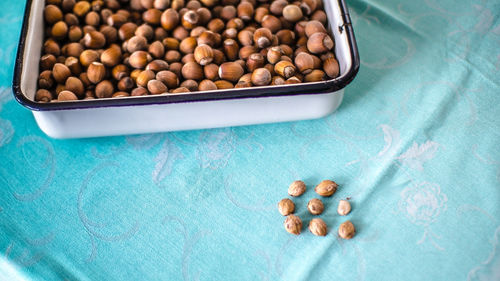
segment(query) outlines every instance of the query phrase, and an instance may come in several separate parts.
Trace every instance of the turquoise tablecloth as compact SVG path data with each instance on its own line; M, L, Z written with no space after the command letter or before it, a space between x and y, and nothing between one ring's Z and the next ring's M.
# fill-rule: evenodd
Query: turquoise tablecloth
M15 55L25 2L2 0L0 6L0 156L0 280L14 271L32 280L500 280L500 1L372 1L350 0L349 4L362 59L359 75L347 89L344 102L335 114L320 120L211 130L80 140L52 140L39 131L30 112L13 100L10 88ZM287 185L295 179L304 179L310 190L295 202L306 225L311 218L305 209L306 202L314 197L313 186L326 177L336 180L341 186L335 197L325 200L326 211L323 216L331 230L326 238L315 237L307 231L296 238L285 232L275 204L286 195ZM336 228L345 218L336 215L336 201L350 196L354 209L348 217L357 227L358 233L352 241L337 239Z

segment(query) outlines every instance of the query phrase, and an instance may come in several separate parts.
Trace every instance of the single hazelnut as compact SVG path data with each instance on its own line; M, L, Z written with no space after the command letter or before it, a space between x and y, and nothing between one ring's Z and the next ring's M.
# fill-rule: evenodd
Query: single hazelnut
M165 55L165 59L168 63L172 63L181 61L182 57L182 56L178 51L174 50L169 50Z
M316 0L302 0L300 7L304 14L308 16L312 14L318 7L318 1Z
M239 53L239 47L237 42L233 39L226 39L224 42L224 50L225 54L228 59L233 61L238 59Z
M336 191L338 186L334 181L328 180L323 180L322 182L315 187L315 192L321 196L328 197L332 196Z
M304 182L300 180L298 180L291 183L288 189L288 194L291 196L297 197L302 195L306 190L306 186Z
M133 37L138 26L137 25L137 24L131 22L127 22L120 27L118 31L118 35L121 40L124 41L128 40Z
M174 9L170 8L170 9L165 10L161 16L161 26L166 30L170 31L177 27L179 23L179 16L178 12Z
M284 85L285 83L285 79L283 77L279 76L275 76L272 78L271 85Z
M147 84L147 88L149 92L153 95L158 95L167 92L168 90L167 86L165 86L165 84L158 80L152 79L154 80L150 80Z
M314 54L320 54L326 52L330 50L334 47L334 42L330 37L330 36L325 33L313 33L309 38L307 42L307 47L310 52Z
M264 6L261 6L257 8L256 7L254 15L254 19L257 23L261 23L264 16L269 14L269 10L268 8Z
M151 25L159 25L161 22L162 12L159 10L154 8L150 8L152 9L149 9L142 14L143 21Z
M133 52L142 50L146 50L148 47L147 39L145 37L141 36L133 36L127 41L126 42L126 48L129 53L133 53Z
M244 74L244 70L240 64L233 62L228 62L220 65L218 74L221 79L226 80L233 82L237 82L242 75Z
M217 44L217 36L214 32L210 31L204 31L198 36L197 40L197 44L200 45L205 44L210 46L211 47L215 47Z
M129 63L132 67L140 69L144 68L152 59L152 58L149 53L148 53L144 51L136 51L132 53L129 58Z
M307 208L312 215L317 215L321 214L324 210L324 205L320 199L314 198L310 200L307 205Z
M252 87L252 83L251 82L243 81L238 81L238 82L235 86L235 88L245 88Z
M282 214L283 216L287 216L295 212L295 206L292 200L285 198L286 199L282 199L278 204L278 209L281 215Z
M258 28L254 33L253 37L254 41L259 48L265 48L271 45L273 36L271 32L268 28Z
M305 27L305 33L307 37L311 37L313 34L318 33L324 33L326 34L327 32L323 24L320 22L316 20L312 20L308 22L307 23Z
M237 38L238 36L238 41L244 46L249 46L253 45L253 32L248 30L243 30L239 32ZM247 2L242 2L245 3Z
M83 98L85 90L84 86L81 80L75 77L69 77L66 81L65 85L65 89L72 92L77 96Z
M291 77L295 74L296 68L291 62L284 60L283 60L275 64L275 66L274 69L276 73L282 76L287 79Z
M277 32L276 35L278 39L280 44L283 44L291 46L295 43L295 34L292 30L286 29L284 29Z
M181 70L183 78L185 79L200 80L202 80L204 76L203 68L198 63L194 62L189 62L185 64L184 65Z
M204 91L217 90L217 87L213 81L206 79L199 83L199 89L200 91Z
M69 43L62 48L62 51L65 56L72 57L79 57L84 50L84 47L79 43Z
M213 18L207 25L208 29L213 32L216 33L221 33L225 26L225 22L218 18Z
M172 37L164 38L162 42L167 50L178 50L180 44L178 40Z
M343 223L342 223L339 228L338 230L338 234L341 238L346 239L350 239L354 237L355 233L355 228L351 221L347 221Z
M80 41L80 40L83 36L83 32L81 28L77 26L71 26L69 29L68 34L68 38L71 42L75 42Z
M140 73L136 79L136 84L139 86L147 88L148 82L154 79L155 79L156 76L154 72L150 70L145 70L141 72Z
M196 10L196 12L199 17L199 24L202 25L206 25L212 18L212 14L210 10L204 7L201 7ZM203 28L205 28L204 26Z
M113 84L109 81L107 80L103 80L105 81L102 81L98 84L97 85L95 89L95 94L97 98L109 98L113 96L114 90Z
M174 72L165 70L163 71L161 71L156 74L156 80L160 81L166 85L169 89L174 89L178 87L180 82L178 77Z
M75 6L76 2L75 0L62 0L61 6L63 11L66 12L70 12L72 11L74 6ZM59 4L58 2L57 4Z
M144 96L149 95L149 93L147 89L143 87L139 87L134 89L131 91L131 96Z
M58 95L57 101L71 101L78 100L77 96L73 93L71 91L63 90Z
M303 14L302 11L299 6L291 4L289 4L283 8L283 17L288 21L292 22L296 22L302 19L303 18Z
M139 36L145 37L148 40L152 40L154 36L154 31L152 27L150 25L146 24L143 24L136 28L134 35Z
M100 59L102 63L103 64L108 67L113 67L117 65L121 62L122 53L121 52L121 48L116 45L112 45L112 46L104 51L101 55Z
M227 39L236 39L238 34L238 30L234 28L228 28L222 33L222 37L224 40Z
M120 64L112 68L112 77L117 80L120 80L125 77L128 76L130 72L127 66L123 64Z
M252 46L242 46L244 47L240 48L239 54L239 58L244 60L248 59L250 55L258 51L256 47Z
M45 89L40 89L36 92L35 97L35 101L40 102L50 102L52 99L53 98L51 92Z
M43 70L47 70L52 69L54 65L56 62L56 58L54 55L50 54L45 54L47 55L43 55L40 60L40 68Z
M247 60L246 65L247 68L249 72L252 72L258 68L262 68L265 64L265 59L263 55L259 53L253 53L255 54L251 54Z
M104 35L100 32L96 31L91 31L85 35L83 39L84 45L88 48L95 49L99 49L104 47L106 43L106 39Z
M82 67L77 58L73 57L68 57L65 62L65 64L70 70L72 74L76 75L80 75L82 72Z
M115 92L112 96L112 98L129 97L131 95L127 92L121 91L118 92Z
M187 37L180 42L179 49L182 53L186 54L193 53L195 49L197 46L197 39L194 37Z
M254 70L252 74L252 84L258 86L263 86L268 85L271 83L272 77L271 73L265 68L258 68Z
M45 21L49 24L53 24L63 19L63 14L59 7L58 7L55 5L50 4L46 6L44 10L44 15Z
M269 11L273 14L277 16L281 16L284 8L288 5L288 1L284 0L275 0L270 4Z
M61 63L56 63L53 68L52 71L52 75L55 81L61 84L63 84L65 83L67 78L71 76L71 72L69 68L65 65Z
M226 80L218 80L214 82L216 85L218 90L219 89L230 89L234 88L234 85L230 82Z
M91 7L90 3L82 0L83 1L78 1L73 7L73 13L79 17L82 17L86 15L89 11Z
M287 232L288 232L295 235L299 235L301 231L302 227L302 223L301 219L297 216L292 214L292 215L287 216L284 222L284 226Z
M43 50L45 54L51 54L55 56L59 56L61 52L61 50L59 44L52 39L48 39L48 40L44 42Z
M240 78L238 81L239 82L246 82L251 83L251 81L252 73L247 73L245 74L241 77Z
M219 15L221 19L228 21L231 19L236 17L237 15L237 9L232 5L225 5L221 11L220 15Z
M334 58L333 57L326 59L323 63L323 69L327 75L331 78L336 78L339 74L339 66L338 61Z
M194 11L190 10L188 11L182 15L181 19L181 23L183 27L189 30L192 29L198 25L199 21L199 15Z
M327 16L325 12L321 10L316 10L312 15L310 19L312 20L316 20L320 22L324 25L328 24L327 23Z
M175 62L171 64L170 63L169 70L174 73L179 77L183 76L182 75L182 70L183 64L182 64L178 62Z
M249 2L242 2L238 5L237 9L238 17L247 22L252 20L254 13L254 9L253 5Z
M302 74L308 74L312 72L314 68L314 62L313 57L309 54L305 52L300 52L295 58L295 65Z
M279 47L281 48L283 55L290 56L294 55L293 54L293 49L289 46L285 44L281 44Z
M93 11L92 11L88 13L87 14L85 17L85 23L88 25L95 26L99 26L101 18L99 14L97 12Z
M148 64L145 69L147 70L151 70L155 72L160 72L158 71L166 70L169 68L169 64L166 61L162 60L154 60Z
M129 91L133 89L135 85L134 81L129 77L125 77L120 80L119 80L117 84L117 88L121 91Z
M189 89L190 92L193 92L198 91L199 85L197 81L190 79L183 81L180 85L180 87L184 87L188 89Z
M212 48L208 45L204 44L203 45L199 45L195 48L194 53L194 57L197 63L203 66L204 66L211 63L213 59L214 55Z
M170 93L184 93L189 92L191 91L187 88L185 87L181 87L177 88L173 90L170 91Z
M165 53L165 48L161 41L156 41L152 43L151 43L148 49L149 53L151 54L153 58L159 59L164 57Z
M84 50L80 55L80 62L82 66L87 67L93 63L93 62L97 62L99 60L100 56L98 52L94 50Z
M340 200L339 202L337 211L339 215L344 216L350 213L351 209L351 204L346 200Z
M106 75L106 70L105 66L101 63L97 62L92 62L94 63L90 64L87 70L87 74L88 80L92 83L96 84L102 81Z
M315 218L311 220L309 224L309 229L311 232L313 234L317 236L326 236L327 232L327 226L325 222L320 218Z
M277 46L275 46L268 49L267 56L266 56L269 63L274 64L280 61L280 60L282 56L282 52L281 47Z
M219 67L218 65L211 63L213 64L205 65L204 68L204 72L205 78L214 81L218 79L219 79L218 73Z
M68 32L68 28L67 24L63 21L60 21L53 25L51 33L53 37L59 40L61 40L65 38Z
M304 82L313 82L324 81L326 75L324 71L317 69L316 69L304 76Z

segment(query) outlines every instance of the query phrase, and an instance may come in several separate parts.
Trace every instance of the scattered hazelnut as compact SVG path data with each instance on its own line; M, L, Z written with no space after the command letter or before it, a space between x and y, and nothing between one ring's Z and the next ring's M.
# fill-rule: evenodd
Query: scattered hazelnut
M284 226L287 232L288 232L295 235L299 235L301 231L302 227L302 223L301 219L297 216L292 214L292 215L287 216L284 222Z
M324 206L323 202L320 199L314 198L310 200L307 205L307 208L312 215L317 215L321 214L324 210Z
M325 222L320 218L315 218L311 220L309 224L309 229L311 232L313 234L317 236L326 236L327 232L327 226Z
M351 205L350 205L349 201L345 200L340 200L339 202L337 211L339 215L344 216L350 213L351 209Z
M338 234L341 238L346 239L350 239L354 237L355 233L355 228L351 221L347 221L343 223L342 223L339 228L338 230Z
M265 68L256 68L252 74L251 79L253 85L259 86L263 86L268 85L271 83L272 77L270 72Z
M315 187L315 192L321 196L325 197L329 197L333 195L336 191L338 186L334 181L328 180L323 180L322 182Z
M302 195L306 190L306 186L304 182L299 180L298 180L291 183L288 189L288 194L291 196L297 197Z
M334 42L330 37L330 36L325 33L313 33L309 38L307 42L307 47L310 52L314 54L320 54L326 52L330 50L334 47Z
M278 209L281 215L282 214L283 216L287 216L293 213L295 209L295 206L292 200L285 198L286 199L282 199L278 204Z

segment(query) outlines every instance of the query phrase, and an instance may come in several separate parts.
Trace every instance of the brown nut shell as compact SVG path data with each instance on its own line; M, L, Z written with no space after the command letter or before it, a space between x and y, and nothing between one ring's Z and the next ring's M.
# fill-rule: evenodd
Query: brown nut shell
M302 220L297 216L292 214L292 215L287 216L284 222L284 226L287 232L292 233L290 234L298 235L301 233L302 227Z
M339 226L338 233L339 236L344 239L350 239L354 237L355 233L355 228L351 221L346 221Z
M308 211L313 215L318 215L324 212L324 205L322 201L321 200L317 198L313 198L308 202L307 207Z
M327 226L325 222L321 219L319 218L315 218L311 220L309 224L309 229L311 232L313 234L317 236L326 236L327 232Z
M346 200L340 200L338 205L337 212L339 215L344 216L350 213L351 209L351 204Z
M315 187L315 192L321 196L325 197L329 197L333 195L336 191L338 186L334 181L328 180L323 180L322 182Z
M285 198L286 199L282 199L278 204L278 209L281 215L282 214L283 216L287 216L295 212L295 205L291 199Z
M306 189L306 186L304 182L300 180L295 180L297 181L292 182L289 187L288 190L288 194L291 196L297 197L300 196L305 193Z

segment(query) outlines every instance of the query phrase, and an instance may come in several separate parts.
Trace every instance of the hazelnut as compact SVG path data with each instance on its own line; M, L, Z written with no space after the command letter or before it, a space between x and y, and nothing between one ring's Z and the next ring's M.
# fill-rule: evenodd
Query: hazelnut
M253 18L254 12L254 8L252 4L248 2L242 2L238 5L237 9L238 17L247 22L251 20Z
M177 39L170 37L163 39L163 41L162 42L167 50L178 50L179 46L179 41Z
M281 215L282 214L283 216L287 216L295 212L295 206L292 200L285 198L286 199L282 199L278 204L278 209Z
M91 7L90 3L82 0L83 1L79 1L74 5L73 9L73 13L79 17L82 17L88 13Z
M154 58L159 59L164 57L165 53L165 48L161 41L156 41L150 44L148 51Z
M68 34L68 39L72 42L74 42L81 41L79 40L83 37L83 33L81 28L77 26L71 26L69 29Z
M244 88L251 87L252 85L252 83L251 82L243 81L238 81L238 82L235 86L235 88Z
M234 88L234 86L231 82L224 80L218 80L214 82L217 87L217 89L230 89Z
M52 78L52 72L51 70L47 70L40 73L38 83L39 88L46 89L51 89L54 84L54 82Z
M283 77L279 76L275 76L272 78L271 85L284 85L285 83L285 81Z
M296 68L295 67L291 62L284 60L283 60L275 64L275 66L274 69L276 73L286 78L287 79L293 76L295 73Z
M67 78L71 76L71 72L69 68L65 65L61 63L56 63L53 68L52 71L52 75L55 81L61 84L63 84L65 83Z
M237 31L241 30L245 27L245 23L239 18L232 18L227 22L226 27L228 29L234 29Z
M172 90L171 93L183 93L190 92L190 90L188 88L184 87L179 87L179 88Z
M150 40L152 39L154 35L154 31L152 27L150 25L146 24L143 24L138 27L137 28L134 34L137 36L141 36L147 38L145 39Z
M182 70L183 64L182 64L178 62L173 62L175 63L170 64L169 69L171 71L177 75L179 77L183 76L182 75Z
M187 37L180 42L179 49L182 53L186 54L193 53L195 49L197 46L197 39L194 37Z
M84 50L84 47L79 43L69 43L62 48L62 51L65 56L72 57L79 57Z
M226 61L226 58L224 54L225 53L220 50L216 49L214 49L214 57L213 62L218 65L219 65Z
M87 67L94 62L96 62L99 60L100 56L98 52L94 50L84 50L80 55L80 62L82 66Z
M304 76L304 82L313 82L324 81L325 79L326 73L321 70L315 69L310 73Z
M170 31L177 27L179 22L179 16L178 12L174 9L170 8L165 11L161 16L161 26L166 30Z
M50 102L52 99L52 95L49 90L44 89L40 89L36 92L35 97L35 101L40 102Z
M68 28L67 24L63 21L60 21L53 25L51 33L53 37L59 40L61 40L65 38L68 32Z
M56 58L55 56L51 54L47 54L47 55L42 56L40 60L40 66L42 70L45 70L52 69L54 65L56 62Z
M236 39L238 34L238 33L237 29L233 28L227 28L222 34L222 38L225 39Z
M350 239L354 237L355 233L355 228L351 221L347 221L343 223L342 223L339 228L338 230L338 234L341 238L346 239Z
M284 222L284 226L287 232L288 232L295 235L299 235L301 231L302 227L302 223L301 219L297 216L292 214L292 215L287 216Z
M55 56L59 56L61 51L59 46L58 43L51 39L48 39L44 44L43 49L45 54L51 54Z
M239 54L239 48L238 44L235 40L231 39L226 39L224 42L224 51L228 59L233 61L238 59Z
M339 215L344 216L350 213L351 209L351 205L350 205L349 201L345 200L340 200L338 206L337 211Z
M316 20L314 20L307 22L307 24L305 26L305 34L307 37L311 37L313 34L318 33L324 33L326 34L327 32L325 28L322 23Z
M220 78L224 80L228 80L232 82L237 82L240 77L244 74L244 70L240 64L233 62L228 62L220 65L218 74Z
M136 84L139 86L144 87L146 88L148 84L149 81L155 79L155 75L156 76L154 72L150 70L145 70L141 72L140 73L136 79Z
M70 70L72 74L79 75L81 72L82 74L82 68L77 58L73 57L68 57L65 62L65 64Z
M160 81L153 79L154 80L150 80L147 84L147 88L149 92L153 95L158 95L167 92L168 90L167 86L165 86L165 84Z
M251 83L251 81L252 73L247 73L245 74L241 77L240 78L238 81L239 82L246 82Z
M91 31L85 35L83 39L84 45L88 48L95 49L99 49L104 47L106 43L106 39L104 35L100 32L96 31Z
M299 71L303 74L307 74L311 73L314 67L314 62L313 57L309 54L305 52L300 52L295 58L295 64Z
M107 80L103 80L105 81L102 81L98 84L97 85L95 89L95 94L97 98L109 98L113 96L114 90L113 84L109 81Z
M129 75L129 70L127 66L123 64L120 64L112 68L112 75L114 79L119 80Z
M218 65L211 63L213 64L205 65L204 68L204 72L205 78L214 81L218 79L219 79L218 73L219 67Z
M62 0L62 1L61 5L64 12L70 12L72 11L74 6L75 6L76 2L75 0Z
M115 92L112 96L112 98L126 97L130 96L130 94L126 92L122 91L118 91L120 92Z
M324 25L328 24L327 23L327 16L325 12L321 10L316 10L312 15L310 19L312 20L316 20L320 22Z
M298 180L291 183L288 189L288 194L292 196L297 197L303 194L306 190L306 186L304 182L300 180Z
M281 16L284 8L288 5L288 1L284 0L275 0L274 2L273 0L269 8L269 10L270 12L277 16Z
M73 93L71 91L63 90L58 95L57 101L71 101L78 100L77 96Z
M280 44L283 44L291 46L292 45L295 43L295 34L292 30L286 29L284 29L277 32L276 35L278 39Z
M49 24L53 24L63 19L63 14L59 7L58 7L55 5L50 4L46 6L44 10L44 15L45 21Z
M271 31L267 28L259 28L254 32L254 36L253 37L254 41L259 48L265 48L271 45L272 41L272 35Z
M130 91L135 85L134 81L129 77L123 77L117 84L117 88L121 91Z
M92 83L96 84L102 81L104 78L106 74L106 70L105 66L101 63L97 62L94 62L88 66L87 75L89 81Z
M251 79L252 77L252 84L256 85L257 86L263 86L268 85L271 83L272 77L271 73L265 68L257 68L253 73Z
M161 71L156 74L156 79L164 83L169 89L173 89L178 87L179 85L179 80L177 75L173 72L164 70L165 71Z
M318 8L318 1L316 0L302 0L302 2L300 5L300 7L304 14L309 16L310 15Z
M182 56L179 52L174 50L170 50L169 52L168 50L165 56L165 60L169 63L172 63L181 61Z
M248 30L243 30L239 32L237 38L238 36L238 41L244 46L249 46L253 45L253 32ZM242 2L245 3L247 2Z
M152 8L153 9L149 9L143 13L142 17L144 21L145 22L152 25L159 25L161 22L162 13L160 10Z
M137 28L137 26L136 24L131 22L127 22L120 27L118 31L118 35L121 40L124 41L128 40L133 37Z
M245 46L240 49L239 54L240 59L241 59L245 60L249 58L250 55L258 51L254 46Z
M237 13L237 9L232 5L226 5L228 6L224 6L219 16L224 20L228 21L231 19L236 17Z
M307 47L310 52L314 54L320 54L326 52L330 50L334 47L334 42L330 37L330 36L325 33L315 33L310 36L307 42Z
M280 61L282 54L282 52L281 47L277 46L276 46L269 48L269 49L267 53L267 59L269 63L274 64Z
M88 13L87 14L85 17L85 23L88 25L95 26L99 26L101 18L99 14L97 12L93 11L92 11Z
M301 8L296 5L291 4L286 6L283 9L283 17L288 21L292 22L296 22L302 19L303 18L303 14Z
M206 25L212 18L212 14L210 10L204 7L201 7L196 10L197 15L198 13L199 19L199 23L202 25Z
M272 15L265 15L262 19L261 25L263 26L261 27L268 28L273 34L275 33L282 29L282 25L280 20L276 17Z
M152 57L147 52L143 51L136 51L132 53L129 58L129 63L132 67L140 69L144 68L152 59Z
M205 79L199 83L199 89L200 91L204 91L217 90L217 87L213 81Z
M204 44L197 46L194 51L194 57L197 63L203 66L204 66L211 63L213 59L214 55L212 48L208 45Z
M301 83L302 81L302 80L295 76L294 76L292 77L291 77L285 81L285 84L294 84Z
M75 77L69 77L66 81L65 85L65 89L72 92L73 93L77 96L79 97L83 97L84 95L85 89L83 84L81 80Z
M216 19L212 19L207 25L208 29L213 32L216 33L221 33L225 26L224 22L220 19L218 18L214 18Z
M204 75L203 70L203 69L198 63L194 62L189 62L185 64L184 65L181 70L182 74L182 76L186 79L198 80L202 80Z
M127 41L126 42L126 48L130 54L136 51L142 50L146 50L148 47L147 40L145 37L141 36L133 36Z
M264 16L269 14L269 11L267 7L262 7L262 6L255 9L254 18L254 19L257 23L261 23Z
M331 78L336 78L339 74L339 66L338 61L334 58L333 57L326 59L323 63L323 69L327 75Z
M307 208L312 215L317 215L321 214L324 210L324 205L320 199L314 198L310 200L307 205Z
M134 89L131 91L131 96L145 96L149 94L148 90L143 87L139 87Z
M315 192L321 196L328 197L332 196L336 191L338 186L334 181L328 180L323 180L322 182L315 187Z
M100 58L102 63L106 66L111 67L118 65L120 63L122 54L121 51L120 47L116 46L118 45L113 45L102 53Z
M211 47L215 47L217 44L217 36L214 32L210 31L205 31L201 33L197 39L197 44L199 45L206 44L210 46Z
M327 232L327 226L325 222L320 218L315 218L311 220L309 224L309 229L311 232L313 234L317 236L326 236Z
M181 22L183 27L189 30L192 29L198 25L199 21L199 16L195 11L189 10L181 17Z

